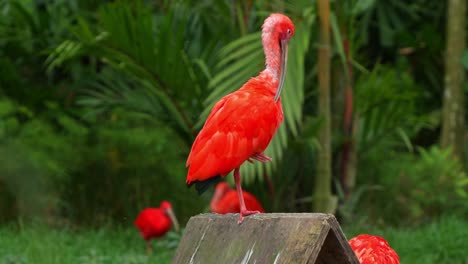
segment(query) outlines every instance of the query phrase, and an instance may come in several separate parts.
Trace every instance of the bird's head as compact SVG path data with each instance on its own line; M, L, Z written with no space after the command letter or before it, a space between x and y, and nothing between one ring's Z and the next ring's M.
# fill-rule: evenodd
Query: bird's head
M179 230L179 224L172 208L172 205L167 201L162 201L160 205L160 209L163 210L166 215L170 218L175 230L178 232Z
M265 51L267 67L280 68L279 83L274 99L277 101L280 95L284 82L286 72L287 58L289 40L294 34L294 25L290 18L282 14L275 13L266 18L262 27L262 41ZM277 52L274 51L279 49L280 51L280 59L278 64Z

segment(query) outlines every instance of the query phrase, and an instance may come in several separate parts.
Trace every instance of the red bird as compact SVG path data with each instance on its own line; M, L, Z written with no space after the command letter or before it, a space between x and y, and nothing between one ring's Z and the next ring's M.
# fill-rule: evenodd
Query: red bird
M361 234L349 240L349 243L361 264L400 264L399 257L395 251L391 248L386 240L381 237L365 234Z
M262 42L266 60L266 68L256 77L252 78L238 90L224 97L215 104L204 125L194 142L187 160L186 166L189 167L186 182L189 186L195 184L200 194L210 185L234 170L234 177L240 205L239 223L243 221L243 217L259 212L246 210L241 184L240 166L246 161L253 159L262 162L271 161L271 158L263 154L283 119L283 114L280 95L283 85L286 71L287 53L288 42L294 33L294 26L292 22L287 16L280 14L271 14L264 22L262 29Z
M238 195L236 191L231 189L229 185L225 182L220 182L216 187L210 205L212 212L220 214L236 213L240 211L240 206L239 199ZM250 210L257 211L264 213L265 211L258 200L251 194L243 190L243 193L246 209Z
M179 225L174 213L172 209L172 205L166 201L162 201L159 208L147 208L142 211L137 217L134 223L139 230L142 236L146 240L147 246L147 250L148 254L151 253L151 245L150 241L151 239L160 237L166 234L170 230L172 223L176 231L180 230L179 229Z

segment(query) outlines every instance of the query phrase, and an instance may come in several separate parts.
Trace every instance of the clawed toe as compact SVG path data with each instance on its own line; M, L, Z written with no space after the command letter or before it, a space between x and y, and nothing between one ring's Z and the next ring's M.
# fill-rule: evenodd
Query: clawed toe
M258 211L254 211L244 210L246 211L241 211L240 214L238 222L238 224L241 224L243 220L243 217L246 216L252 215L254 214L261 213Z

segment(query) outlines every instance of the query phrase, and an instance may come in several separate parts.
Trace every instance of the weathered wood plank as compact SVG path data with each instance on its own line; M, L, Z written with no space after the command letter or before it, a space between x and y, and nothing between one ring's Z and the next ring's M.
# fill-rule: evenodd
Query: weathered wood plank
M351 249L338 223L333 215L329 214L297 213L290 214L282 213L274 213L270 214L258 214L246 217L241 225L237 224L238 214L219 215L215 214L203 214L192 217L188 223L176 253L173 263L192 263L196 264L225 263L317 263L325 264L330 263L338 264L345 263L359 263Z

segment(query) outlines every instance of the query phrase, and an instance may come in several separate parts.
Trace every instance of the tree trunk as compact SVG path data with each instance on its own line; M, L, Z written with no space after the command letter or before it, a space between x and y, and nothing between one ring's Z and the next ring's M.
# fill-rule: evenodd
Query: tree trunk
M466 44L465 39L465 34L466 0L448 0L447 27L447 36L445 60L445 70L442 123L441 146L445 148L451 146L454 157L463 163L464 134L464 93L463 89L464 81L464 70L461 59Z
M331 59L330 52L330 7L329 0L318 0L318 10L320 26L320 32L319 55L318 62L319 74L318 78L319 86L319 115L323 120L319 135L319 139L320 148L318 153L317 168L317 172L315 180L314 201L313 207L315 211L332 213L336 210L337 200L331 193L331 184L332 180L331 173L331 124L330 101L330 63Z

